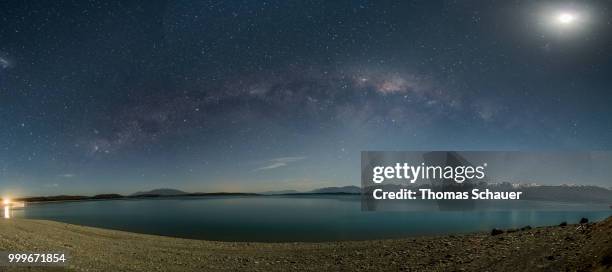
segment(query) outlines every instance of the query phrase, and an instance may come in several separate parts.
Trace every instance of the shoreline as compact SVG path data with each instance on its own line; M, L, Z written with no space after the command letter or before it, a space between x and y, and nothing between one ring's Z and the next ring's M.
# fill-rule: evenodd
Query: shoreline
M56 252L63 251L70 253L69 266L55 271L228 271L238 270L261 271L304 270L308 271L345 270L374 270L391 271L406 270L431 271L464 270L517 271L612 270L612 216L600 222L580 225L541 227L504 233L494 236L489 233L479 233L415 237L395 239L355 241L273 243L251 242L222 242L168 237L81 226L44 220L14 219L0 221L0 247L5 251L32 252L32 250Z
M65 203L76 202L105 201L124 200L158 200L182 198L191 198L214 197L289 197L312 196L359 196L362 194L356 193L299 193L277 194L240 193L226 193L223 192L219 193L199 193L176 195L154 195L132 196L125 196L104 198L85 196L77 196L82 198L72 199L69 198L65 199L39 200L31 200L29 199L52 198L57 198L55 197L32 197L20 198L14 199L27 204Z

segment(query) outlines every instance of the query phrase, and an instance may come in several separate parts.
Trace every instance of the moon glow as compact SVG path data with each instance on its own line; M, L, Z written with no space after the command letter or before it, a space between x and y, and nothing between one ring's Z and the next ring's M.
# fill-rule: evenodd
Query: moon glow
M593 13L586 7L576 5L568 6L552 6L548 5L541 8L539 13L536 14L534 18L540 26L542 31L542 35L549 37L554 37L566 39L567 38L577 37L577 35L588 33L593 23Z
M558 23L565 25L571 24L575 22L576 20L576 15L572 13L568 12L563 12L558 14L556 20L557 18Z

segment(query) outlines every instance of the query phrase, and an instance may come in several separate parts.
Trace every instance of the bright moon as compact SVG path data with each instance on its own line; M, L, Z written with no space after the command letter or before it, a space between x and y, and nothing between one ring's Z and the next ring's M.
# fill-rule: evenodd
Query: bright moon
M547 7L543 7L538 15L537 19L540 25L547 36L555 36L559 38L569 38L587 32L593 21L592 15L589 11L587 7L569 6L561 7L563 6L549 6Z
M576 19L576 17L575 15L570 13L564 12L565 13L560 13L557 17L557 21L562 24L569 24L573 23Z

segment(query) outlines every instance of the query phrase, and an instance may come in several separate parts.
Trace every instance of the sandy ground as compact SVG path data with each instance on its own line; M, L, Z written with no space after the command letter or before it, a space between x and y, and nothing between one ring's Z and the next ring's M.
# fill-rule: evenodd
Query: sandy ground
M32 268L0 267L0 271L234 271L238 270L257 271L415 271L612 271L612 216L605 221L583 226L547 227L501 234L492 237L490 233L353 242L303 243L236 243L193 240L139 234L72 225L49 221L20 219L0 220L0 251L20 251L33 252L64 251L70 253L69 266L62 268Z

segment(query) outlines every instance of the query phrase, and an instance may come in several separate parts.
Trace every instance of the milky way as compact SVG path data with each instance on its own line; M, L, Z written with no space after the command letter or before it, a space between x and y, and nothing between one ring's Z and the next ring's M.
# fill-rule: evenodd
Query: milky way
M554 149L608 149L612 146L611 71L610 3L605 1L582 2L571 5L530 1L492 4L488 2L331 1L203 2L187 1L73 2L21 1L0 4L0 58L0 190L28 194L131 192L158 187L172 187L190 191L264 191L358 184L360 150L475 149L479 150ZM559 11L571 14L558 21Z
M9 61L3 58L0 58L0 67L4 69L8 68L10 65L10 63L8 62Z

